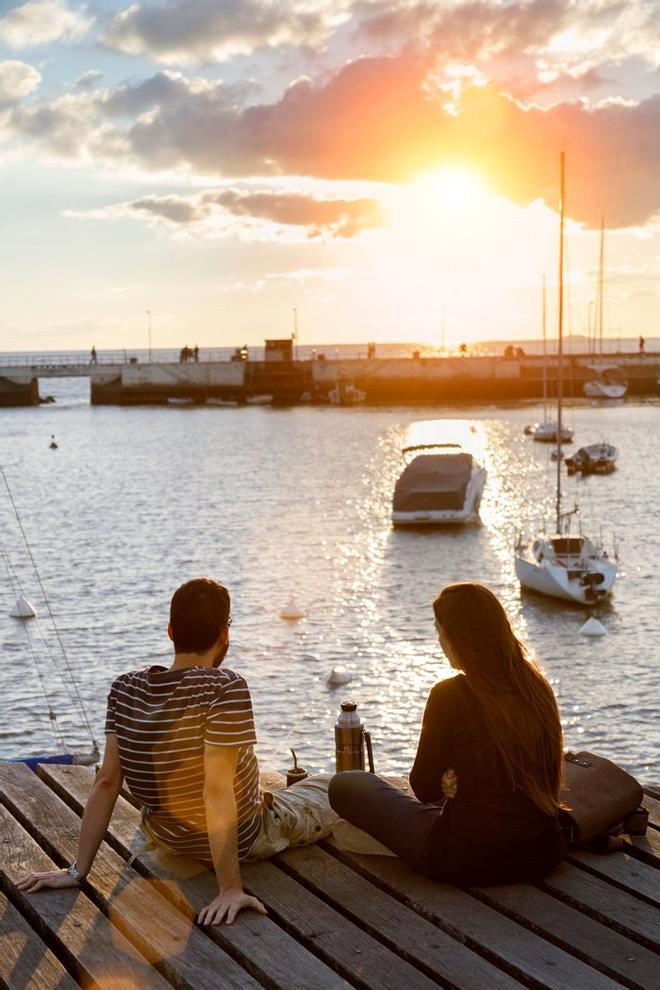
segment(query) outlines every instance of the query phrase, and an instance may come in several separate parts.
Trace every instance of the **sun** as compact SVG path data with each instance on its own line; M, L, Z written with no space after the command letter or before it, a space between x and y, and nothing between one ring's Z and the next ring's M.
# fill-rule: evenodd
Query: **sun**
M477 205L484 197L486 190L482 179L473 171L460 167L443 167L443 168L422 174L411 183L413 188L423 199L429 208L438 207L449 212L461 212Z

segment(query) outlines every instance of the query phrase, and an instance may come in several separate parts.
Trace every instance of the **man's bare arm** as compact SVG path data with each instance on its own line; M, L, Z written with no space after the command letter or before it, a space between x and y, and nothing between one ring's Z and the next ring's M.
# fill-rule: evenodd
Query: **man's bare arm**
M204 768L205 772L204 801L209 842L219 889L217 897L199 913L198 920L200 924L215 925L224 922L231 924L242 909L253 909L263 914L267 913L265 907L258 899L243 892L238 856L237 810L234 789L234 778L238 755L238 747L214 746L206 744L204 750Z
M85 877L91 868L93 861L104 836L122 786L123 776L119 760L116 734L110 732L106 737L106 747L102 766L95 778L93 786L86 803L82 819L76 864L81 874ZM30 874L18 882L17 887L28 892L33 892L41 889L76 886L77 882L64 870Z

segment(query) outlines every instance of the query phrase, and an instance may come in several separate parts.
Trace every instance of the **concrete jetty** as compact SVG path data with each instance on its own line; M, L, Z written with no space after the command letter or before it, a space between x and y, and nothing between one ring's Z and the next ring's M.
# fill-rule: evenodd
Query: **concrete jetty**
M271 396L275 403L325 402L338 381L350 382L365 393L368 404L417 404L506 401L539 399L543 395L544 363L541 355L487 356L425 356L418 354L403 358L371 357L347 359L318 357L306 360L295 360L289 348L267 350L265 360L238 359L221 361L138 363L134 358L121 362L31 364L0 366L0 405L27 405L39 402L39 379L82 374L90 378L92 404L156 404L175 400L202 403L215 399L244 403L257 396ZM566 397L583 397L583 384L594 376L596 368L615 367L628 381L628 396L653 396L659 394L660 354L613 353L599 358L585 353L564 356L563 392ZM547 358L545 371L549 398L556 394L558 367L555 355Z

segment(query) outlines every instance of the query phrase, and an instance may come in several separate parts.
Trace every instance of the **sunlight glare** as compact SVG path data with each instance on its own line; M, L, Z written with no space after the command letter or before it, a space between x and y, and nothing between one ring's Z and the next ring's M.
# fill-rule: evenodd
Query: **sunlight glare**
M461 212L478 204L484 197L486 190L480 177L470 170L460 167L446 167L421 175L414 181L413 186L428 207L435 205L445 210L453 212Z

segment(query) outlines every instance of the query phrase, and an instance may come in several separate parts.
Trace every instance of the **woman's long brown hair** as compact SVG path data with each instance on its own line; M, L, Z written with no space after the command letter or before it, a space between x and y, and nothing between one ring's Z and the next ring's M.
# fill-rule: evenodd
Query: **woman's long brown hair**
M561 808L560 789L562 780L563 740L558 708L552 688L528 655L524 646L515 636L506 612L494 594L483 585L465 582L446 586L433 603L435 617L451 646L483 713L491 737L500 755L513 787L517 787L547 814L556 815Z

